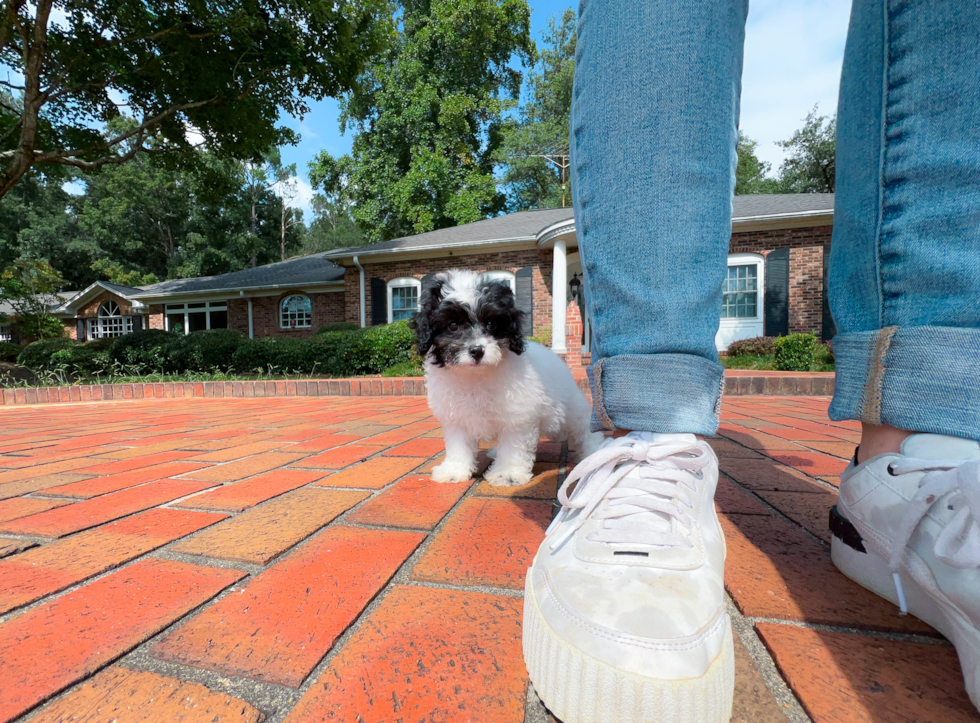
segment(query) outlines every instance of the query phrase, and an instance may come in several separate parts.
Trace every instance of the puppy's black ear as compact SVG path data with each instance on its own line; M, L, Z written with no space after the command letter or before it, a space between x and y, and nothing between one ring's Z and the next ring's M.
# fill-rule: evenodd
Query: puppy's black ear
M444 280L437 276L422 292L420 299L418 311L414 314L411 325L416 332L418 353L425 359L432 346L435 330L433 326L432 319L442 300Z
M509 347L511 351L518 355L522 354L526 349L526 343L523 331L523 323L526 313L512 305L508 311L508 335Z

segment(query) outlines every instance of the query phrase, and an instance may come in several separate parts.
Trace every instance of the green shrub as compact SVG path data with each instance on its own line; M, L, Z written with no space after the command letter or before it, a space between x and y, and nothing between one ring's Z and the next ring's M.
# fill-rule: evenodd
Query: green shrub
M232 366L239 372L267 371L271 369L278 372L309 372L312 365L309 361L310 353L309 342L297 339L276 337L264 337L257 339L243 339L232 354Z
M321 327L317 330L316 335L333 332L342 332L355 331L359 329L359 327L356 323L350 322L331 322Z
M14 363L23 349L23 347L17 344L4 342L0 342L0 362Z
M52 355L57 352L72 346L76 346L77 342L67 338L58 338L46 339L34 342L22 348L17 358L17 364L32 370L39 370L49 368Z
M111 370L112 360L108 350L101 350L96 347L83 344L70 346L60 350L51 355L48 365L50 369L61 368L70 375L74 377L95 377L107 374Z
M123 365L138 373L180 373L187 370L190 365L188 345L184 336L176 333L153 329L148 329L117 338L109 353L113 361Z
M814 362L814 351L817 341L813 334L792 334L787 336L777 338L775 342L775 366L777 370L786 371L809 371Z
M236 350L243 342L245 338L240 332L229 329L216 329L213 330L194 332L187 336L184 343L186 358L187 368L194 371L227 371L234 366L233 357Z
M84 342L82 346L99 351L109 351L117 339L108 337L106 338L94 339Z
M736 341L729 345L727 352L729 357L750 356L772 356L775 352L775 342L777 337L765 336L744 339Z

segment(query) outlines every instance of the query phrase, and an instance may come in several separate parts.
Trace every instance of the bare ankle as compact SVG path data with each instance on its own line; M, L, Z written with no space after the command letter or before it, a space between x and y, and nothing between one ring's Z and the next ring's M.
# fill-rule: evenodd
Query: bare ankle
M878 426L862 423L862 439L857 451L857 462L861 463L879 454L900 452L902 442L916 432L899 429L886 424Z

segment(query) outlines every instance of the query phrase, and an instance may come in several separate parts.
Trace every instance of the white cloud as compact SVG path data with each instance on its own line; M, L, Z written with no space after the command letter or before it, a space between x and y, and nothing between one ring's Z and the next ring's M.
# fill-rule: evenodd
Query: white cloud
M774 142L788 138L802 125L802 119L818 103L821 115L829 115L836 110L840 72L850 8L850 0L752 0L747 21L742 93L740 129L759 142L757 154L761 159L770 162L775 172L785 154Z

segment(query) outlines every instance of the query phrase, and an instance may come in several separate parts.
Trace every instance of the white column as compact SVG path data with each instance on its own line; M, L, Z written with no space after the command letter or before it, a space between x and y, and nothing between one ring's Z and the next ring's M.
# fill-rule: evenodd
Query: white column
M567 301L566 297L567 281L567 248L564 240L556 240L554 244L553 259L553 283L552 292L553 296L552 313L552 351L561 354L566 353L566 342L565 325Z
M251 297L247 297L248 317L248 333L250 339L254 339L254 324L253 301Z

